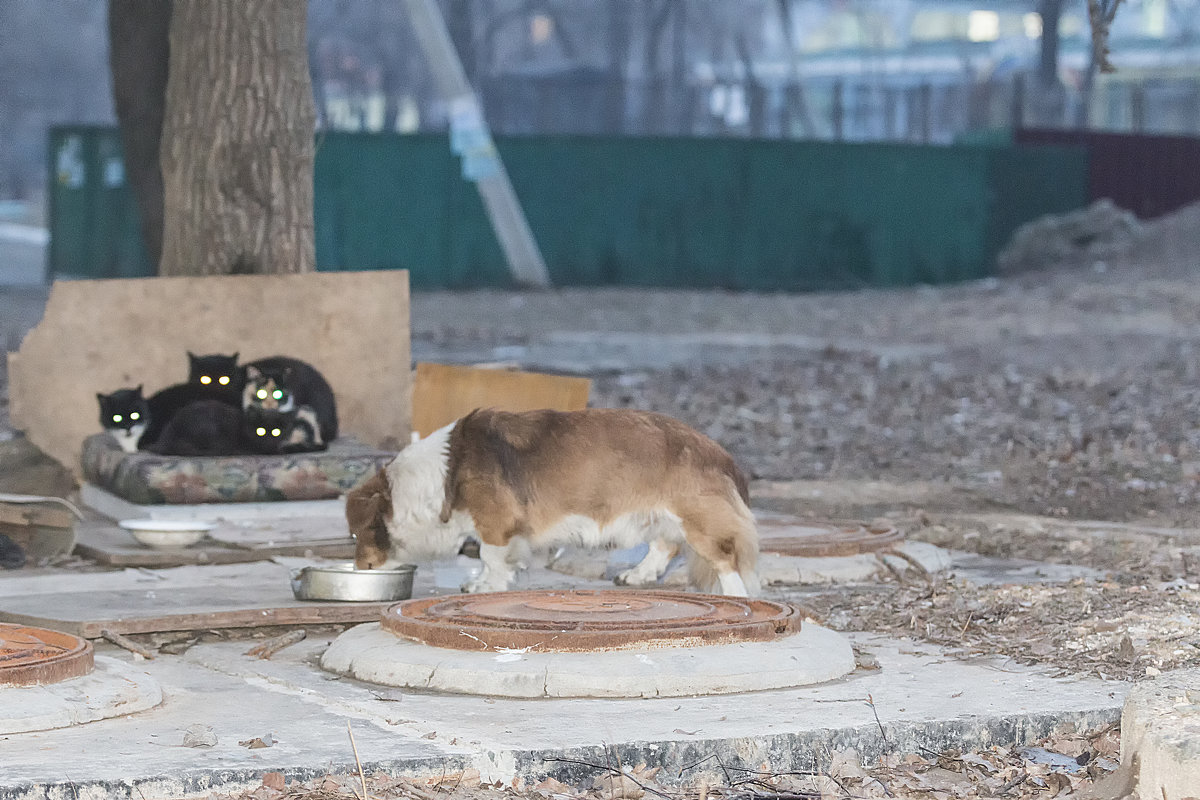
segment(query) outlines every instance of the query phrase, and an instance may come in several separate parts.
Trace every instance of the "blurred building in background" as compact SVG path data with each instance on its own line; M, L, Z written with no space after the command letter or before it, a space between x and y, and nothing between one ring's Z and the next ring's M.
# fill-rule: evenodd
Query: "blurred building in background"
M1127 0L1117 14L1110 42L1116 73L1096 74L1084 0L470 0L439 0L449 29L496 133L656 136L717 136L943 143L1000 136L1022 127L1200 134L1200 0ZM0 2L0 199L34 199L44 189L46 128L53 123L112 123L104 1ZM340 131L437 131L446 127L446 115L398 0L310 0L309 53L321 129ZM1058 33L1049 38L1046 19Z

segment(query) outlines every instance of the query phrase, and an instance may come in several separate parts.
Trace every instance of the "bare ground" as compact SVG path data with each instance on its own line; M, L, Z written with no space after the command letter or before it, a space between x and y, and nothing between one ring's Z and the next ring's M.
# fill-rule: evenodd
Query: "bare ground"
M1090 567L1092 578L1005 585L941 578L807 591L773 591L799 600L833 628L882 632L935 643L968 658L999 656L1073 673L1130 679L1200 663L1200 286L1200 222L1194 209L1160 223L1132 247L1053 271L953 287L804 295L763 295L645 290L570 290L545 293L418 293L412 300L413 345L432 357L462 360L516 357L547 347L565 348L594 380L593 405L655 409L686 420L727 446L752 476L758 505L809 515L870 518L886 513L911 537L986 556ZM673 797L851 794L855 796L1047 797L1088 783L1108 768L1054 776L1017 752L998 752L889 762L834 787L791 784L695 787L667 793ZM66 493L71 485L7 427L7 386L0 366L0 491ZM0 288L0 339L13 349L40 312L44 291ZM352 790L337 782L264 788L242 797L342 797ZM630 341L656 355L589 370L606 343ZM1047 743L1058 752L1112 759L1112 732L1098 732L1090 745ZM370 786L377 796L420 798L447 791L397 782ZM511 795L513 787L482 787L469 782L453 791L470 800ZM523 787L524 795L579 796L583 788ZM600 786L593 797L624 796Z

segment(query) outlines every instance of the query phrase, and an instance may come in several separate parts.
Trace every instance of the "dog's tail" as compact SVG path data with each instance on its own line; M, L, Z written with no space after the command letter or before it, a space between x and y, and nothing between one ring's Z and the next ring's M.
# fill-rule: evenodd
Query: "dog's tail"
M717 542L720 554L731 561L750 595L756 596L761 588L757 570L759 547L758 533L754 518L746 500L747 495L744 478L738 473L728 477L727 489L719 507L703 521L707 540ZM721 593L719 574L712 560L698 553L690 542L687 551L690 585L701 591Z

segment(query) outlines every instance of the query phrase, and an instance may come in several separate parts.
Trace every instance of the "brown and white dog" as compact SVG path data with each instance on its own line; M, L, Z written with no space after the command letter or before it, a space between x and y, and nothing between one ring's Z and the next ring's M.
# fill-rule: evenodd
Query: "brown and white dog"
M356 566L361 569L381 568L411 561L416 557L453 555L472 531L480 537L481 574L461 587L468 592L505 590L513 577L509 548L523 540L536 549L562 544L627 547L645 541L650 549L642 562L617 577L618 584L641 585L655 582L681 547L687 546L691 585L702 590L744 596L756 588L757 533L748 502L747 482L729 454L715 442L682 423L660 414L630 410L588 409L574 412L538 411L515 413L479 409L409 446L376 475L346 495L346 515L351 533L356 537Z

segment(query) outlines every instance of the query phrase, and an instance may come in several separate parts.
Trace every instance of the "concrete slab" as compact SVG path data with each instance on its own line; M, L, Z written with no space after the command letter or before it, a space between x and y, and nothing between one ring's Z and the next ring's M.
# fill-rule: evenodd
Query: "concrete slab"
M1121 737L1121 759L1123 765L1131 765L1136 756L1135 773L1139 797L1167 800L1184 800L1200 797L1200 670L1191 669L1171 673L1135 686L1126 700L1122 716Z
M714 767L713 755L731 768L805 771L837 749L854 747L868 760L888 751L984 747L994 744L1030 744L1062 723L1086 730L1116 721L1128 685L1091 679L1054 678L1046 671L993 661L957 662L938 650L871 636L851 636L857 646L874 654L882 669L856 673L820 686L732 695L641 699L503 699L388 689L323 673L315 663L332 639L313 637L264 661L244 656L245 641L200 645L181 655L138 664L164 687L165 702L157 709L49 733L13 734L2 741L0 800L60 797L170 797L257 785L264 771L281 771L291 779L354 769L345 724L352 723L363 768L403 774L440 773L474 765L487 780L546 774L569 780L592 771L560 760L659 764L686 780ZM185 729L196 724L212 726L218 745L199 749L180 746ZM250 751L236 743L272 733L274 746Z
M320 665L329 671L368 682L391 686L487 696L532 698L541 697L670 697L725 694L804 686L840 678L856 668L852 647L844 637L815 623L805 622L798 634L777 640L697 647L665 647L591 653L503 651L462 651L433 647L400 638L369 622L341 634L324 654Z
M949 551L929 543L904 541L893 547L909 559L894 555L869 553L846 556L802 557L763 553L759 555L758 574L763 586L822 585L869 582L895 571L903 574L914 570L914 562L930 573L944 572L956 564ZM640 562L647 552L646 544L611 552L563 548L550 557L547 567L555 572L593 580L611 580L617 575ZM686 559L677 556L671 563L659 582L663 586L682 588L687 586Z
M161 688L155 679L134 667L109 657L97 656L92 674L48 685L19 687L0 687L0 735L61 728L139 712L160 705L163 696Z

